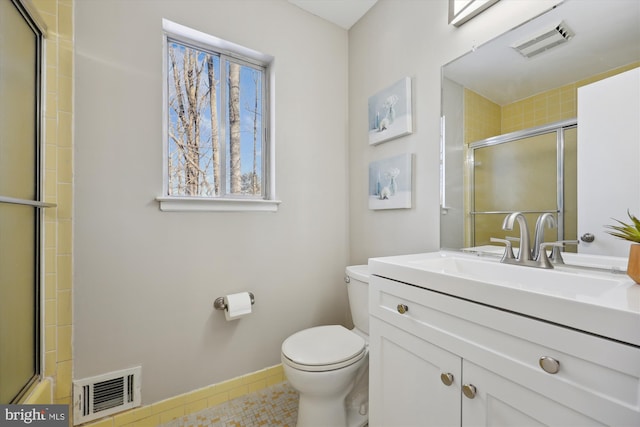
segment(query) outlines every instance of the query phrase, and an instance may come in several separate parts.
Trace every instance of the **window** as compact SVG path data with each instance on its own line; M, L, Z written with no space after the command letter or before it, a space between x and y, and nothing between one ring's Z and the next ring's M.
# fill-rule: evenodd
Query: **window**
M273 166L273 139L270 131L272 118L270 104L272 78L270 71L271 57L164 20L163 27L165 32L164 61L165 88L164 93L164 195L158 199L163 210L276 210L278 202L274 199Z
M0 5L0 101L0 404L14 403L20 401L32 383L38 379L40 372L40 306L39 299L42 208L49 205L41 202L41 115L42 49L44 34L43 26L36 22L25 5L20 0L1 0Z

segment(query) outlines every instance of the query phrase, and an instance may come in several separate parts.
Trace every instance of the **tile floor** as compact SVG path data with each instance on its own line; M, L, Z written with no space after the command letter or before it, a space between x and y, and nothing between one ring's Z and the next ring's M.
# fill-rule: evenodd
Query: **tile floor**
M286 381L257 392L249 394L205 410L179 418L165 424L160 427L254 427L265 426L294 427L296 423L298 400L298 394Z

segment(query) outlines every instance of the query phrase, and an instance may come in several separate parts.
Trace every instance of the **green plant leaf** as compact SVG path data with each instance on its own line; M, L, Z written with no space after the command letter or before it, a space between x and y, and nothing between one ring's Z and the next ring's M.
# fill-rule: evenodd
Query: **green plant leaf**
M626 223L616 219L612 219L620 225L605 225L606 228L610 229L610 231L605 231L609 234L615 237L625 240L637 243L640 243L640 220L628 211L626 212L631 220L631 223Z

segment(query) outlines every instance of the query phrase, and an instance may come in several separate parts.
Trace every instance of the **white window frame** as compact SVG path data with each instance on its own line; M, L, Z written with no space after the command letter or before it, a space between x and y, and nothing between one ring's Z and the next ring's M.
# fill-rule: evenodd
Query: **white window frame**
M275 84L274 61L273 57L176 23L163 18L162 22L163 28L163 195L156 197L161 211L251 211L276 212L281 202L276 198L275 179ZM208 197L180 196L168 196L169 185L168 178L168 107L168 87L167 83L168 73L168 39L182 40L193 45L206 47L233 57L246 61L259 64L266 68L268 119L265 125L267 136L267 141L265 145L263 179L265 190L263 198Z

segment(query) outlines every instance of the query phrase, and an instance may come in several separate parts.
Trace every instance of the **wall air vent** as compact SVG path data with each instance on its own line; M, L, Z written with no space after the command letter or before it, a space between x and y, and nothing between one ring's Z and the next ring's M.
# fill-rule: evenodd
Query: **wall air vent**
M73 381L74 426L80 424L122 411L136 407L141 405L141 367L136 367L80 380Z
M568 41L575 35L567 26L564 22L560 22L560 23L547 29L528 39L519 43L514 44L511 47L518 51L521 55L530 58Z

